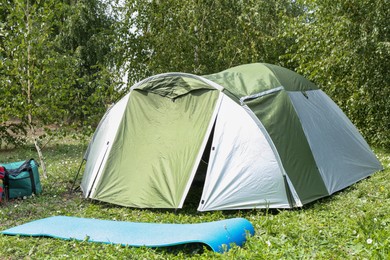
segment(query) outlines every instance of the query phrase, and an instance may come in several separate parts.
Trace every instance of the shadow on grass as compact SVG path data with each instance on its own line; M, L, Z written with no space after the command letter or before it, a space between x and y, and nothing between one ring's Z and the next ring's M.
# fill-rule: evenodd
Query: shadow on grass
M210 247L205 244L201 243L188 243L184 244L178 245L164 247L152 248L154 250L159 253L163 253L172 254L176 255L179 254L187 255L188 257L192 256L193 258L194 254L202 254L207 250L212 250Z
M135 210L139 212L143 215L147 215L149 214L156 215L173 214L179 217L188 216L191 221L193 217L197 218L199 217L200 222L206 222L209 218L221 220L221 219L236 218L238 217L247 218L254 215L258 216L277 215L286 209L252 209L230 210L206 211L202 212L197 210L197 208L199 201L194 199L195 200L189 200L187 204L183 208L179 209L173 209L151 208L135 208L122 206L101 201L93 200L88 199L89 203L99 207L103 210L111 210L122 209ZM170 222L169 220L165 223L177 223L171 220ZM199 223L199 221L191 222L192 223Z

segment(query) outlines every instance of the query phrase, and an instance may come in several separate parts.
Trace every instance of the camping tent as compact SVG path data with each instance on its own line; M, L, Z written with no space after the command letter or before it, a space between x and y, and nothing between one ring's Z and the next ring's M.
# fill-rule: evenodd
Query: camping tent
M106 113L96 131L85 154L86 164L81 186L85 197L125 206L145 208L181 208L195 179L201 180L202 193L199 197L198 211L263 208L288 208L300 206L340 190L383 168L359 132L333 101L326 94L305 78L285 68L268 64L249 64L232 68L212 75L202 76L180 73L170 73L153 76L134 85L129 92Z

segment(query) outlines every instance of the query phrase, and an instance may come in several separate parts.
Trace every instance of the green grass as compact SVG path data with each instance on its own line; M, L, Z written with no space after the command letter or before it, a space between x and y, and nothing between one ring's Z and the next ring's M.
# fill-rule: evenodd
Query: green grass
M22 200L11 201L0 206L0 230L8 228L30 221L51 216L60 215L127 221L167 223L196 223L236 217L245 217L254 224L256 234L248 240L243 248L236 247L224 254L215 253L199 245L191 245L160 249L124 247L114 245L62 240L46 238L34 238L0 235L0 259L118 259L176 259L199 258L208 259L212 258L243 259L390 259L390 155L388 151L379 150L375 152L386 169L332 196L315 202L301 209L289 210L270 210L220 211L201 213L196 212L197 201L191 201L181 210L147 210L126 208L83 199L80 192L69 193L69 191L86 147L86 141L57 141L57 145L47 146L44 150L49 177L41 180L44 191L40 196L35 196ZM0 150L0 161L9 162L38 157L32 145L9 150Z

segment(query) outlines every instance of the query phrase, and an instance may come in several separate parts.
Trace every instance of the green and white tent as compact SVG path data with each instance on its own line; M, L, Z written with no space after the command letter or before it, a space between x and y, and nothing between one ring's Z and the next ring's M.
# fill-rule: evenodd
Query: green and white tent
M232 68L212 75L202 76L180 73L170 73L153 76L134 85L129 93L107 111L100 123L85 154L86 164L81 186L85 197L130 207L149 208L182 208L191 186L196 178L202 182L203 190L199 198L198 211L263 208L285 208L298 207L338 191L383 168L362 136L340 109L326 94L305 78L285 68L268 64L249 64Z

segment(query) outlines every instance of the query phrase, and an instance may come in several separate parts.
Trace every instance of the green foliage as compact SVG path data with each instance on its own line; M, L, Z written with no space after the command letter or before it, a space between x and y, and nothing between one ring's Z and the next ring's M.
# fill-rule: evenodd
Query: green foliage
M64 13L64 19L60 26L61 30L57 36L58 48L61 53L68 54L72 56L75 62L72 66L74 80L63 94L64 100L63 107L68 111L67 120L72 123L79 127L96 126L107 106L116 99L117 94L115 91L116 84L115 79L115 72L109 68L112 66L111 52L113 42L111 28L113 21L106 13L106 6L100 1L77 1L75 4L69 5ZM68 100L72 100L71 104Z
M35 2L32 1L20 2L7 1L1 6L3 15L2 20L1 55L2 61L0 69L0 83L2 96L0 105L2 113L1 121L2 125L8 129L0 132L0 139L4 141L3 136L7 142L11 141L15 132L8 126L13 124L19 129L25 131L29 124L27 117L29 114L33 117L43 114L43 119L49 114L43 105L47 87L46 84L50 85L51 81L50 72L53 65L53 61L52 53L47 51L52 47L51 36L51 21L56 18L53 12L54 4L51 0L44 3L39 1ZM30 102L32 97L35 102ZM10 135L12 138L6 138Z
M313 203L300 209L290 210L260 210L220 211L199 213L195 211L200 198L193 197L193 201L186 201L183 209L177 211L152 209L132 209L83 199L80 192L68 193L79 165L82 155L87 146L87 142L77 142L72 139L55 141L56 145L47 146L44 151L47 158L48 178L42 180L43 192L40 196L36 196L22 200L16 200L0 205L1 230L38 219L56 215L62 215L123 221L162 223L197 223L239 217L247 218L255 226L255 235L248 240L244 247L235 247L223 255L215 253L198 245L191 245L160 249L124 247L114 245L62 240L47 238L35 238L0 235L0 256L6 259L62 259L66 258L75 259L85 258L90 259L212 259L341 259L388 259L390 255L390 185L388 177L390 173L390 152L378 150L375 152L386 169L332 196ZM22 148L0 152L2 162L18 161L36 156L33 146L28 145Z
M180 1L170 0L168 1L127 1L122 11L122 17L118 32L121 36L118 42L120 47L118 49L123 55L123 63L127 66L131 81L136 81L150 75L171 71L177 71L204 74L214 73L239 64L266 61L270 63L278 63L278 57L283 54L287 43L280 41L278 36L282 29L281 16L296 16L297 10L290 1L281 0L275 1L248 1L244 2L236 0L222 1Z
M295 43L290 48L288 55L284 56L293 66L297 67L297 71L305 75L312 80L328 93L338 104L369 141L385 147L390 147L390 103L388 99L390 95L390 76L388 72L390 65L390 30L388 24L388 19L390 15L390 6L389 1L373 0L362 1L358 0L337 3L328 1L304 1L307 11L297 18L285 23L290 25L285 35L295 39Z
M390 147L390 103L387 99L390 95L389 77L390 57L389 30L388 21L390 6L388 1L377 0L353 1L338 3L329 0L323 1L248 1L244 2L236 0L222 1L161 1L126 1L117 18L117 36L118 66L125 67L131 84L150 75L172 71L179 71L200 74L210 74L240 64L255 62L265 62L283 65L303 74L316 83L333 98L363 134L367 140L383 147Z
M31 127L42 128L53 124L58 126L63 134L69 127L76 127L88 135L99 121L107 106L115 100L118 94L115 90L116 83L109 54L111 49L110 33L111 21L105 11L105 7L98 1L80 1L67 3L52 0L44 1L7 1L1 5L0 41L0 92L1 96L0 103L1 114L0 123L0 142L15 143L23 140L17 137ZM31 115L32 121L28 120ZM49 132L45 130L42 134Z
M198 1L153 0L149 1L111 1L91 0L69 1L39 0L13 1L5 0L0 6L0 144L22 142L30 124L28 115L33 117L32 126L43 127L54 124L65 134L68 127L77 128L88 135L94 128L109 104L121 96L121 75L126 73L130 84L151 75L172 71L206 74L217 72L236 65L254 62L264 62L282 65L303 74L316 83L331 96L370 142L385 147L390 147L390 92L389 81L390 53L388 20L390 9L389 1L375 0L355 0L337 3L329 0L324 1L252 0L243 2L239 0L217 1L204 0Z

